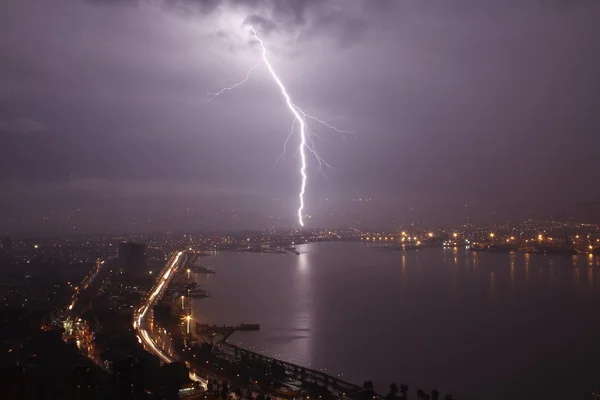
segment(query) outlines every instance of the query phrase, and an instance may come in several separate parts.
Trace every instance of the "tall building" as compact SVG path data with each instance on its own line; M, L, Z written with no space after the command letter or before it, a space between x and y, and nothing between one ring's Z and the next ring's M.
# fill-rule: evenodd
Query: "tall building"
M123 264L124 270L128 272L141 272L145 270L147 266L146 255L146 245L130 242L121 242L119 245L119 250L118 254L119 258Z

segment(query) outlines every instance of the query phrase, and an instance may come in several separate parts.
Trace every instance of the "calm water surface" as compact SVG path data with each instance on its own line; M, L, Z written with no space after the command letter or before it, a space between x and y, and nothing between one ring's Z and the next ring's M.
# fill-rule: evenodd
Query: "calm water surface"
M300 256L225 252L201 259L215 269L216 275L196 277L202 286L211 291L211 298L194 301L195 321L220 324L261 323L261 332L236 333L230 340L252 350L338 375L349 381L360 383L367 379L374 380L377 392L385 393L390 382L407 383L412 393L419 388L451 393L460 400L531 399L590 399L592 389L600 387L600 258L584 256L551 256L474 253L464 249L429 249L407 252L381 251L356 243L321 243L299 246Z

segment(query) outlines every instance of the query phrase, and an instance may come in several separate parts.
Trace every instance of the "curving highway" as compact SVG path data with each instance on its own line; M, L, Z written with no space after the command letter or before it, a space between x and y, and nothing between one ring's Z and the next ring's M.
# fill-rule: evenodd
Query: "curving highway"
M170 279L174 276L177 269L185 258L184 253L181 251L172 255L165 267L161 272L158 280L145 299L143 304L138 310L134 317L133 327L137 332L138 339L145 347L149 351L160 358L163 362L168 363L178 361L160 347L152 336L152 332L146 329L148 325L147 320L149 312L157 301L159 300L168 286ZM197 376L194 372L190 371L190 379L199 383L206 388L207 381Z

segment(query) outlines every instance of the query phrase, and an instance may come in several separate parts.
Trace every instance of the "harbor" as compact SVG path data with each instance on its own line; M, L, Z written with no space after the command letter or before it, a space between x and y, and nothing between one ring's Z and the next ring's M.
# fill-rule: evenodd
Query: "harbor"
M209 295L208 291L200 288L191 275L188 279L187 269L181 269L173 279L171 286L167 291L169 298L165 300L170 306L172 318L162 320L162 324L171 332L178 327L178 333L172 336L174 351L184 357L185 363L199 376L208 381L229 381L232 387L244 387L250 385L249 390L256 393L265 393L272 398L283 399L306 398L342 398L364 392L363 388L318 370L309 368L264 355L231 343L229 339L237 331L260 331L261 327L260 323L242 323L235 325L215 325L196 321L192 330L189 325L192 318L192 301L194 293ZM193 363L197 360L204 360L198 364Z

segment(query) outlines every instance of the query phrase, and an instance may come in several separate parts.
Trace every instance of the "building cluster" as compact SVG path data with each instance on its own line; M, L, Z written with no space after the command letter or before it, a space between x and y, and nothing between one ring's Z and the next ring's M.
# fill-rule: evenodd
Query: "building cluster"
M159 277L169 255L175 250L190 253L192 262L202 255L217 251L295 251L295 246L308 243L331 241L353 241L368 246L385 246L417 249L425 247L453 247L466 246L483 251L565 252L571 254L600 254L600 225L528 220L522 223L484 224L470 224L451 229L417 229L412 225L385 230L347 228L343 229L265 230L237 232L226 235L204 234L162 234L67 236L60 238L19 238L7 236L0 237L0 304L6 316L0 323L0 335L4 357L2 366L8 368L15 365L16 354L33 367L27 370L20 368L10 370L8 376L15 382L23 382L25 386L45 381L41 374L28 375L29 371L47 371L53 359L65 355L65 360L59 361L62 376L68 376L77 385L61 382L62 387L71 390L82 390L81 395L98 391L107 381L106 371L112 372L113 392L141 394L149 386L154 391L165 390L161 385L169 381L160 377L168 373L155 358L145 352L135 336L132 323L134 313ZM167 292L168 316L175 316L175 324L184 324L186 336L193 328L190 309L192 296L207 296L193 285L186 265ZM85 365L85 369L67 372L74 365ZM143 381L147 375L155 377L152 384ZM41 363L39 354L45 354L48 365ZM154 317L161 316L159 303ZM169 318L163 318L161 323L168 323ZM8 385L13 391L21 388ZM171 371L176 375L182 371Z

